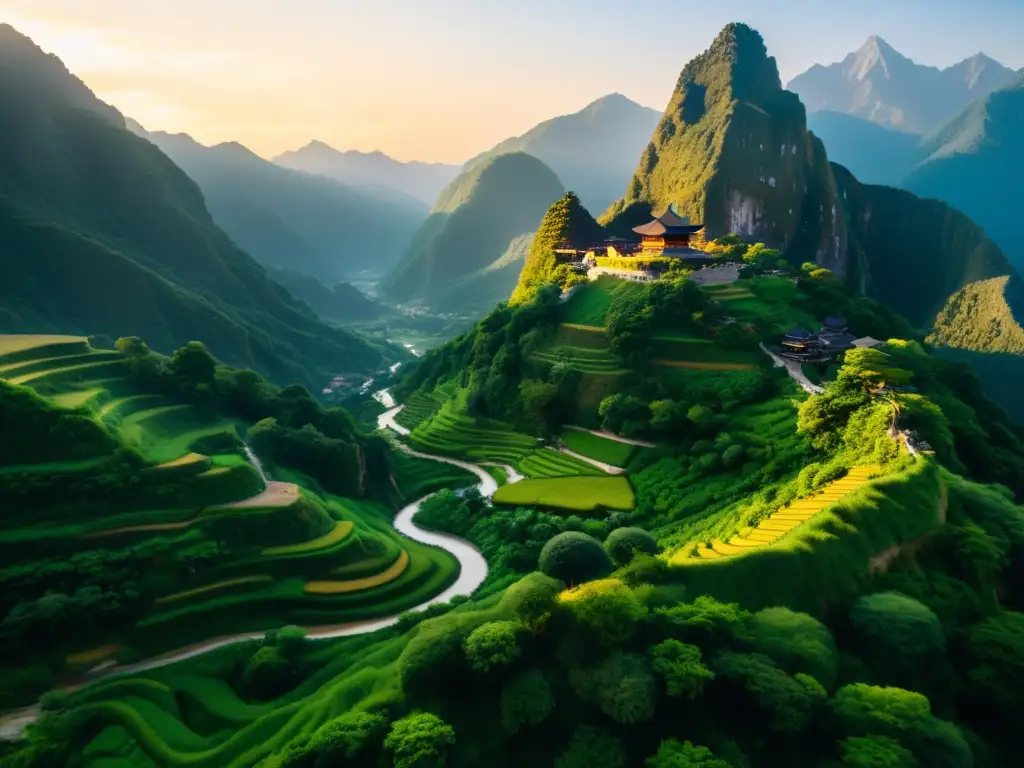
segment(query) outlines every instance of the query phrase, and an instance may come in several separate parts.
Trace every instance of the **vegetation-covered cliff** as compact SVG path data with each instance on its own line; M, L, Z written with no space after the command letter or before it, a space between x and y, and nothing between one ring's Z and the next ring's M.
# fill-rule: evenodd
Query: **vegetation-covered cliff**
M199 188L155 146L129 132L120 114L99 100L58 62L9 27L0 27L0 92L6 115L0 134L0 331L73 333L113 337L143 333L154 348L167 352L189 341L202 340L224 360L261 371L278 382L300 381L318 387L334 373L372 370L386 361L379 349L350 334L325 326L308 308L299 303L217 227L206 208Z
M605 232L573 192L569 192L549 208L533 238L519 277L519 281L511 298L514 304L532 299L539 287L547 283L555 283L565 287L572 274L565 267L559 275L555 249L562 244L575 248L585 248L600 241Z
M611 207L600 220L612 231L623 233L674 203L679 213L706 225L708 237L720 237L730 233L786 250L799 240L810 256L839 273L845 272L846 238L824 151L807 129L804 109L796 95L782 89L775 60L769 56L759 33L742 24L730 24L721 32L709 49L686 65L650 144L645 149L624 197Z
M399 302L419 301L444 311L486 308L507 297L515 286L523 248L510 247L518 239L535 231L548 207L564 193L561 183L549 167L531 155L518 152L496 156L463 172L443 190L429 216L414 237L400 263L381 285L381 291L389 299Z

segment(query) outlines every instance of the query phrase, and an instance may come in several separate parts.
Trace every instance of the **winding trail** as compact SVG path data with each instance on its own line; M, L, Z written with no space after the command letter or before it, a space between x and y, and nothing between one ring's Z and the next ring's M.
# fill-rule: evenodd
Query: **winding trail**
M811 382L804 373L799 362L785 359L774 353L761 341L760 347L764 353L771 357L776 367L785 367L789 376L806 392L810 394L821 394L824 390L822 387Z
M595 430L574 425L563 425L564 429L589 433L593 435L621 443L631 445L648 448L652 448L656 447L654 443L636 439L627 438L607 431Z
M434 604L448 601L457 596L472 594L486 578L488 571L487 563L478 549L465 539L448 534L426 530L415 524L414 517L430 494L400 509L393 520L394 528L409 539L445 550L459 560L460 570L456 581L445 590L417 606L402 612L422 610ZM97 669L85 682L65 688L69 691L100 679L137 673L185 660L226 646L261 639L266 632L262 631L216 637L132 664ZM341 624L307 627L307 637L314 639L331 639L373 632L397 624L401 614ZM415 457L450 464L471 472L479 478L478 487L483 496L491 496L498 487L497 481L479 465L454 459L419 452L399 443L400 449ZM25 728L37 719L39 712L38 704L23 709L10 712L0 718L0 740L12 741L21 738ZM410 431L394 423L394 416L402 407L396 406L378 418L378 425L404 435ZM383 389L377 399L384 404L393 403L390 394Z
M591 465L611 475L619 475L624 473L625 469L591 458L575 452L565 447L560 447L556 450L564 454Z

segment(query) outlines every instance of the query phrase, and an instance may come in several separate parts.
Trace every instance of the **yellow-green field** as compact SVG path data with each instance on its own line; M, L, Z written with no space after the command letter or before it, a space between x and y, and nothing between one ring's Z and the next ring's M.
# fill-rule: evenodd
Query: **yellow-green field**
M628 511L634 508L634 492L625 476L605 476L601 477L565 477L541 479L529 479L501 487L494 493L494 503L512 506L537 506L574 511L590 512L602 509Z

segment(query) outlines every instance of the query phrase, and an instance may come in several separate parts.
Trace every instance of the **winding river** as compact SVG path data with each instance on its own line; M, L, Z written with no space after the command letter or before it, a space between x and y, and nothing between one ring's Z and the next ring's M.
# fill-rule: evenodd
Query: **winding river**
M448 601L457 596L469 595L477 589L487 576L487 564L479 550L469 542L453 535L429 531L416 525L413 518L428 495L400 509L393 522L394 529L410 539L446 550L459 561L460 571L456 581L442 592L408 611L422 610L434 604ZM260 639L266 632L251 632L217 637L136 663L93 670L89 681L141 672L191 658L228 645ZM314 639L329 639L368 633L396 624L401 613L385 617L334 625L307 627L307 637ZM473 473L479 478L478 488L484 496L491 496L498 487L494 478L479 465L454 459L419 452L399 443L398 448L415 457L454 465ZM0 716L0 740L14 740L20 738L24 728L38 718L38 705ZM392 430L401 436L410 433L393 419L403 406L397 406L387 389L374 393L374 398L390 409L378 417L378 428ZM247 453L263 475L262 468L247 448Z

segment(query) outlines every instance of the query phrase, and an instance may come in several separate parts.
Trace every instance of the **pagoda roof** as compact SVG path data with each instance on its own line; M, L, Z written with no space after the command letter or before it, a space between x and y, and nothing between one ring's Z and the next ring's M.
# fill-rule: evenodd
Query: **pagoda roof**
M704 228L702 224L691 224L688 218L679 216L671 204L665 212L648 223L633 228L633 231L642 236L661 236L666 234L677 235L690 235L695 234Z

